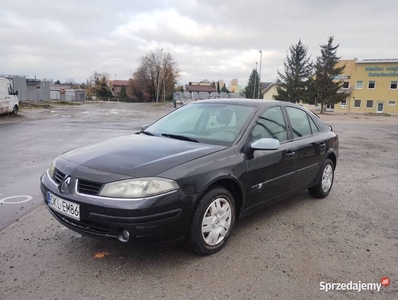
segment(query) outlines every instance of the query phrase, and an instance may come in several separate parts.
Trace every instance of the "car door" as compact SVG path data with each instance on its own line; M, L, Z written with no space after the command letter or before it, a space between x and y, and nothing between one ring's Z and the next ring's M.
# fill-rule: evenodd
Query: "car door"
M285 106L286 110L291 126L293 133L293 139L296 150L297 156L296 172L294 180L294 184L295 188L300 188L312 182L318 173L322 163L323 163L322 158L325 152L325 140L324 142L315 123L309 115L303 110L299 108L291 106Z
M285 116L280 105L265 109L257 118L249 136L249 144L261 138L273 138L279 140L280 146L278 150L256 150L247 159L246 164L248 175L248 192L247 207L268 201L291 190L292 188L292 180L295 170L296 159L295 146L289 135L287 130Z

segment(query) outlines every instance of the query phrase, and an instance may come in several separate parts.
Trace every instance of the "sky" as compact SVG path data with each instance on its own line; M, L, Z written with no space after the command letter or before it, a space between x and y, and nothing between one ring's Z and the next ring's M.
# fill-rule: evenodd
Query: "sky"
M38 0L2 0L0 15L0 74L26 75L33 77L64 81L71 78L76 82L85 82L95 71L110 73L112 79L128 79L137 68L139 58L151 51L163 48L163 52L169 52L178 64L181 71L180 84L203 80L216 81L222 78L227 84L236 77L240 85L245 86L251 72L260 62L260 49L262 53L261 81L274 81L277 77L277 70L283 71L283 64L289 47L297 43L300 38L308 48L308 53L314 61L320 52L319 45L326 43L329 36L334 36L335 44L339 44L338 54L343 59L398 58L397 18L398 0L365 1L353 0L348 1L296 0L279 0L275 1L261 0L218 0L123 0L117 1L85 0L52 1Z

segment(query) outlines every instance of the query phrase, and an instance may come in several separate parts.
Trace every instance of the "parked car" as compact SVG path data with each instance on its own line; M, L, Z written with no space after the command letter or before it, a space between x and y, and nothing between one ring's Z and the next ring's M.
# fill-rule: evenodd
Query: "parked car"
M170 241L187 241L193 250L202 255L215 253L222 248L230 236L236 220L306 188L313 197L325 198L332 188L339 149L339 139L332 129L310 111L298 105L276 101L240 99L194 101L173 111L151 125L134 134L79 148L63 154L56 158L41 178L41 189L45 202L51 213L57 220L70 229L92 237L129 244L146 244Z
M10 82L8 79L4 78L0 78L0 114L4 114L8 113L16 115L18 112L19 107L18 92L14 92Z

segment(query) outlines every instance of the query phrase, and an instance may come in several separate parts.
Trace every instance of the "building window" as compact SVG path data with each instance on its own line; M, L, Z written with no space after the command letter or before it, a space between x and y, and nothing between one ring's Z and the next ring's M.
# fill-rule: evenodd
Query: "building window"
M396 90L398 85L398 81L391 81L390 88L390 89L395 90Z
M373 108L373 102L375 101L371 100L367 100L366 104L366 108Z
M396 106L396 101L388 101L388 106Z
M361 106L361 100L355 100L354 103L354 108L360 108Z
M376 85L375 81L369 81L368 85L368 89L375 89L375 85Z
M342 100L340 104L340 108L346 108L346 100Z
M349 82L344 82L342 88L344 89L348 89L349 87Z
M356 84L356 89L363 89L363 81L357 81Z

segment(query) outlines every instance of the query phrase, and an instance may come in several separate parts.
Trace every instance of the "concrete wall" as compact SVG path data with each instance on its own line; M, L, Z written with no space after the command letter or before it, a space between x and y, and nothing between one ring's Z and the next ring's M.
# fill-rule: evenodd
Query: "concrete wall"
M27 99L25 100L40 101L50 101L51 99L50 81L32 80L27 80L26 87L27 85Z

